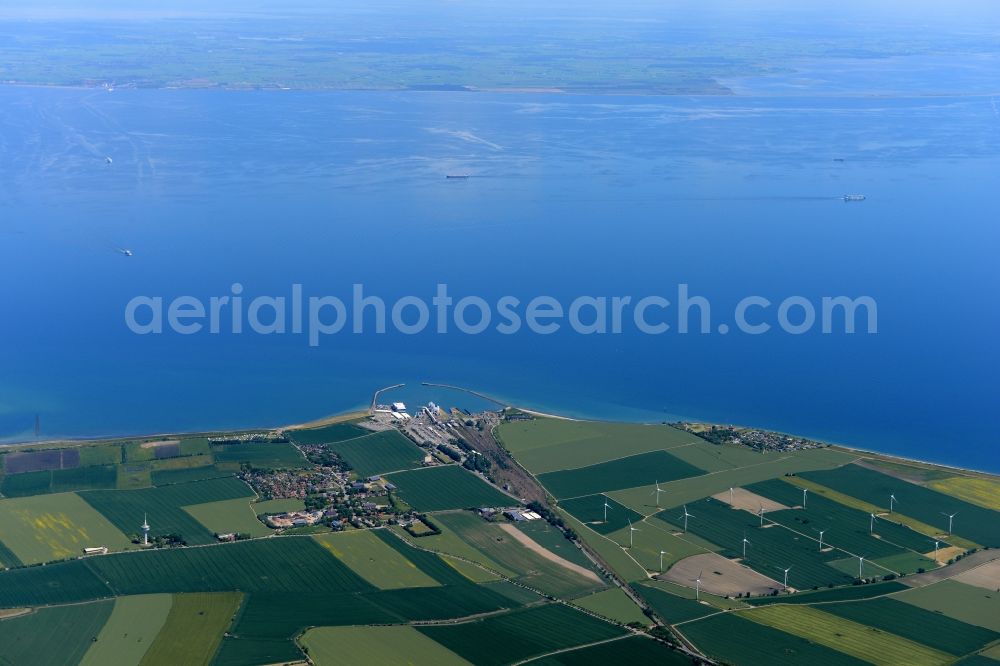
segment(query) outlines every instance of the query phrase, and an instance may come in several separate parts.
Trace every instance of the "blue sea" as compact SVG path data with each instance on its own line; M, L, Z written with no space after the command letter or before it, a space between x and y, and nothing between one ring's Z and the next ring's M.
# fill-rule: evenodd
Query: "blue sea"
M375 388L405 382L413 399L477 408L475 399L417 388L423 380L465 386L525 406L575 416L646 421L682 418L755 425L922 459L1000 472L995 428L1000 234L996 220L1000 167L999 73L988 62L964 70L944 94L927 95L923 79L899 78L896 62L843 90L843 78L803 61L795 74L725 82L739 94L725 97L594 96L536 93L254 91L0 88L0 440L32 440L36 413L45 437L83 437L289 424L367 405ZM413 294L429 301L441 282L455 298L549 295L567 303L578 296L662 295L674 301L679 283L712 302L712 334L551 334L336 334L312 348L304 335L208 334L135 335L125 326L124 307L134 296L228 296L237 282L246 297L287 295L299 283L307 295L351 296L352 284L390 300ZM721 334L713 329L749 294L780 302L784 297L870 296L878 302L878 334ZM864 203L844 203L847 193L866 194ZM949 62L931 63L927 71L949 70Z

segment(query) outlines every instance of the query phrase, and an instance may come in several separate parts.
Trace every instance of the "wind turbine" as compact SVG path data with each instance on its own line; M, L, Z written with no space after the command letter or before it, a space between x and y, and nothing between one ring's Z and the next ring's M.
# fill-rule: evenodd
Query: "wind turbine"
M891 493L889 497L890 501L890 507L889 512L892 513L894 509L894 503L898 501L895 497L895 495Z
M688 524L688 518L695 517L694 515L689 513L687 509L685 504L683 507L683 515L681 516L684 520L684 532L687 532Z
M802 490L803 494L803 498L802 505L803 509L806 508L806 504L807 498L808 488L803 488Z
M661 550L659 554L659 569L662 574L663 570L663 555L666 554L670 554L666 551Z
M865 557L863 556L859 556L859 578L860 580L863 576L863 563L865 559Z
M656 506L659 507L660 505L660 493L667 492L660 488L658 484L658 479L655 483L655 488L650 494L656 494Z
M786 590L788 587L787 583L788 581L788 574L792 566L788 566L790 567L783 569L784 575L784 581L783 586Z
M938 552L939 542L938 540L934 540L934 556L935 562L940 563L938 559Z
M700 602L700 589L701 577L703 574L703 570L695 580L696 584L696 600Z
M729 491L730 497L730 505L732 506L734 502L734 496L733 498L734 492L734 488L730 487Z
M819 549L822 553L823 547L823 536L826 530L819 530Z
M750 543L748 539L747 540L746 535L744 532L744 536L742 541L743 551L743 559L746 560L746 548Z
M761 503L758 514L760 518L760 526L763 527L764 517L764 515L765 511Z
M633 526L629 519L629 524L630 548L634 547L633 546L634 540L634 533L641 530Z
M949 519L949 526L948 531L949 537L952 533L953 519L957 514L957 512L950 514L944 513L946 512L941 512L941 515L947 516Z
M607 516L607 512L610 507L610 506L605 498L604 505L604 523L608 523Z
M870 513L870 534L873 534L874 526L874 524L877 519L876 515L874 513Z

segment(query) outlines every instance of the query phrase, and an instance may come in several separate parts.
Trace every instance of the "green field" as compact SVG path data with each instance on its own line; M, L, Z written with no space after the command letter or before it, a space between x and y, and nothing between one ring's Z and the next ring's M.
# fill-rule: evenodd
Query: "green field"
M0 492L6 497L23 497L51 493L61 493L79 490L115 488L117 479L117 469L115 465L80 467L79 468L32 472L4 476L0 488Z
M487 522L470 513L449 513L435 516L435 520L470 545L506 569L515 573L515 579L524 584L555 596L570 597L577 596L603 588L603 583L560 565L534 552L506 533L499 525Z
M693 663L689 657L671 649L654 640L637 636L632 636L560 653L526 662L534 666L604 666L608 664L654 664L658 666L688 666Z
M206 480L233 476L233 471L221 469L215 465L209 465L187 468L153 469L151 473L151 481L153 485L160 486ZM177 460L193 460L186 458L176 459Z
M89 566L91 560L72 560L44 566L29 567L0 572L0 608L18 608L65 603L73 603L110 597L114 594L110 587Z
M231 533L239 533L248 534L253 537L268 536L274 532L258 520L255 510L256 506L250 503L250 498L244 497L181 507L209 531L220 534Z
M253 491L241 481L235 478L222 478L129 491L93 491L80 493L81 497L126 534L137 534L145 514L151 526L150 535L180 534L190 545L207 544L215 541L212 530L208 529L181 507L233 499L253 497Z
M792 567L788 584L794 588L802 589L830 584L848 584L855 577L830 565L830 562L849 556L836 549L820 553L817 539L810 534L800 534L778 525L766 526L770 523L766 520L762 529L758 516L743 510L732 509L725 503L711 498L688 505L688 510L693 516L688 523L689 531L721 547L722 556L733 558L742 556L742 540L745 536L750 540L745 565L773 579L781 580L783 568ZM680 516L682 509L667 509L649 522L663 521L680 530L684 522Z
M538 480L557 498L577 497L647 485L652 490L655 482L666 483L673 480L698 476L705 472L664 451L654 451L585 467L557 471L539 475Z
M501 580L500 576L489 571L476 564L445 555L441 557L448 565L452 567L470 581L476 583L483 583ZM523 588L514 588L518 590Z
M214 460L212 456L210 448L207 444L207 440L200 440L205 442L205 452L181 457L157 459L150 462L151 469L155 471L168 471L197 468L211 466ZM194 440L184 440L183 444Z
M224 544L198 548L164 549L91 558L86 563L119 594L144 594L157 592L260 591L285 591L292 593L301 591L332 592L371 590L375 589L333 556L311 537L280 537Z
M111 614L114 604L111 600L80 605L37 609L30 614L0 621L0 663L13 666L76 666L93 643Z
M425 452L396 430L388 430L349 440L329 444L327 448L334 451L346 461L360 477L365 478L390 472L413 469L420 466L425 456Z
M119 666L138 666L142 659L165 624L173 602L172 594L155 594L121 597L116 599L110 616L97 637L96 641L91 644L82 661L80 666L104 666L108 664Z
M516 501L484 481L472 473L456 465L446 465L391 474L388 478L397 488L397 492L402 499L418 511L427 512L488 506L495 507L517 505Z
M824 604L820 610L915 641L956 656L962 656L975 651L1000 638L1000 633L970 624L890 598L881 598L872 600L849 603L836 603Z
M752 605L765 605L775 603L797 604L802 603L806 604L828 602L857 600L877 597L908 589L907 586L897 581L859 585L814 591L808 591L793 595L784 595L773 597L756 597L746 601Z
M84 547L106 546L110 549L119 550L131 546L128 538L103 516L74 493L57 494L0 500L0 539L25 565L80 556Z
M181 594L175 595L164 625L142 659L141 666L174 666L181 663L187 666L207 666L214 656L221 642L224 633L231 623L240 605L241 594L236 592L221 592L219 593Z
M668 491L661 496L661 506L676 506L726 491L731 487L738 487L806 470L827 469L854 459L849 454L832 448L822 448L789 453L769 453L756 455L757 463L701 476L677 480L666 483L661 482L661 488ZM636 511L649 515L657 511L653 497L650 493L651 483L642 486L608 493L611 497Z
M570 466L577 467L592 465L627 456L696 444L703 441L694 436L669 426L558 420L554 419L538 419L531 421L512 421L504 423L498 428L498 435L505 448L512 452L519 462L534 474L556 471Z
M625 633L621 628L601 621L562 604L549 604L541 607L512 612L475 621L452 625L418 626L419 631L470 662L483 666L506 664L549 652L616 637Z
M120 464L123 460L122 446L119 444L108 444L106 445L86 445L78 447L80 458L80 466L107 465Z
M586 568L592 567L591 561L575 543L567 538L563 532L543 519L525 521L515 523L515 527L547 550L554 553L567 560Z
M587 526L580 522L568 512L557 507L557 512L563 518L567 525L576 531L580 538L598 554L620 576L629 582L648 579L647 570L636 562L622 549L618 543L603 535L593 531Z
M614 587L583 597L575 599L573 604L617 622L625 624L632 622L637 622L645 626L651 625L650 621L630 597L618 587Z
M857 561L851 559L851 555L864 555L871 565L865 568L865 576L881 576L891 572L897 574L914 573L921 569L931 569L937 566L932 560L922 555L934 543L925 536L894 521L894 515L883 516L874 523L874 534L870 533L871 521L870 514L844 505L813 492L804 508L768 512L767 519L807 536L818 539L818 530L824 530L824 545L833 546L843 551L839 560L831 562L832 566L850 575L857 576ZM764 497L792 506L801 505L802 489L781 480L772 480L750 485L745 488Z
M419 547L440 553L454 555L480 564L505 576L512 577L517 575L465 541L454 531L440 520L441 515L434 516L434 521L440 530L440 534L422 537L414 541ZM413 538L397 527L392 527L393 531L409 539Z
M355 531L329 534L316 537L317 541L359 575L373 585L381 589L395 589L409 587L419 587L438 586L438 582L422 571L412 562L369 530Z
M12 551L0 540L0 568L11 568L21 566L24 564L16 554Z
M298 450L291 443L241 443L237 444L212 445L213 458L219 463L230 462L244 464L261 469L293 469L306 467L310 465Z
M942 512L950 514L957 513L954 523L954 533L985 546L1000 546L1000 513L928 488L916 485L885 474L855 465L848 465L836 469L806 473L802 476L832 489L888 509L890 492L898 499L897 511L947 533L948 519Z
M602 494L597 494L560 501L559 505L589 527L602 534L609 534L628 527L629 521L636 523L642 520L643 515L634 511L610 498ZM605 514L605 502L609 505Z
M744 446L732 444L716 445L699 439L694 445L672 449L671 453L677 457L691 464L708 472L719 472L746 467L751 467L761 462L762 454L754 450Z
M321 428L311 429L299 429L287 431L287 435L296 442L302 444L325 444L343 441L370 434L371 430L347 422L335 424Z
M944 580L925 587L911 589L895 594L893 598L938 614L942 614L964 622L1000 632L1000 594L951 580Z
M668 570L675 562L690 556L712 551L717 551L719 547L691 533L678 536L674 535L671 528L660 520L648 520L633 526L638 530L631 535L628 527L606 536L623 548L627 548L629 557L635 560L646 570L656 572L660 571L660 551L666 551L662 559L664 571Z
M721 661L742 666L801 666L805 664L814 664L818 666L862 666L867 662L788 633L747 620L732 613L724 613L683 625L680 629L683 634L692 641L707 655Z
M126 463L117 465L116 483L115 488L118 490L131 490L149 487L152 485L151 476L151 470L148 463Z
M281 639L247 638L237 638L229 634L223 640L218 652L212 662L212 666L240 666L300 663L303 658L303 653L291 640Z
M255 515L301 511L305 509L304 501L300 499L277 499L260 501L250 505Z
M978 477L950 476L929 481L928 486L935 490L989 509L1000 511L1000 481Z
M895 666L899 664L918 665L943 665L955 660L950 655L905 638L883 631L877 631L877 640L873 638L873 629L808 606L786 606L781 604L761 607L742 613L743 617L755 622L781 630L880 666Z
M410 626L385 626L381 627L322 627L308 631L301 639L301 643L308 649L310 658L318 666L334 666L366 663L427 665L458 666L468 662Z
M695 600L681 597L649 585L638 585L635 589L650 605L660 618L671 624L675 624L692 620L719 612L717 608L701 603Z

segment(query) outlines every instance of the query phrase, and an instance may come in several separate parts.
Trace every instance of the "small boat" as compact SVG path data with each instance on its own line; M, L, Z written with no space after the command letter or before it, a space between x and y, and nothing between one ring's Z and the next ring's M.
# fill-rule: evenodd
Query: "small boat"
M447 176L446 174L446 179L466 179L470 178L470 174L448 174Z
M131 257L135 255L134 254L132 250L125 248L119 248L117 251L121 254L127 257Z
M853 202L864 201L866 198L866 196L861 194L847 194L842 197L843 201L848 202Z
M106 164L110 165L111 164L114 162L110 156L106 156L105 159Z

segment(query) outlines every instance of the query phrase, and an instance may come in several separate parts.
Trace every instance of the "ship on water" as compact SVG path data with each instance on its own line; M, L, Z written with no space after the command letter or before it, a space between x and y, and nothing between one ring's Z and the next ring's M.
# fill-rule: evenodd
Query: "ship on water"
M866 198L866 196L861 194L847 194L842 197L843 201L848 202L853 202L864 201Z
M470 174L448 174L447 176L446 174L446 179L466 179L470 178Z

